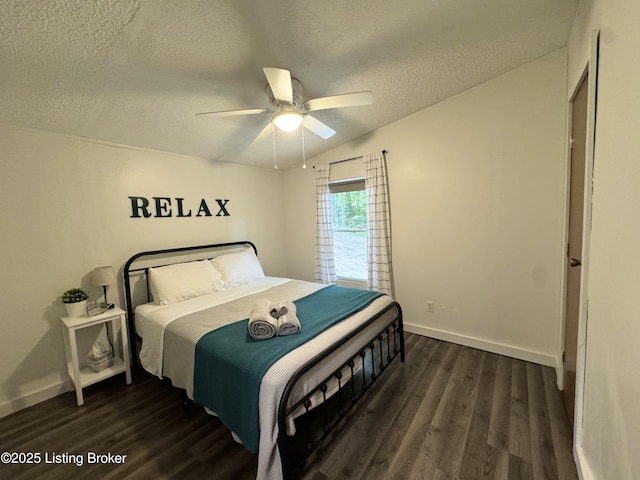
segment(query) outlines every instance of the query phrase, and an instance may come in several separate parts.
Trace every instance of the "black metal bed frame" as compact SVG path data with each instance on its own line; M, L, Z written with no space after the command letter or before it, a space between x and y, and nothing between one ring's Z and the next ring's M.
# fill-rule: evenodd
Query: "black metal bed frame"
M324 350L301 366L287 383L278 407L278 446L280 453L284 479L294 479L300 474L308 458L341 422L395 358L400 354L401 362L405 360L403 321L401 306L394 301L339 341ZM141 252L131 257L124 266L125 296L131 348L134 353L132 361L137 364L136 345L141 339L135 330L135 309L131 287L131 276L141 274L145 276L148 302L150 298L148 268L181 262L176 261L132 269L134 263L143 259L191 252L250 246L257 252L255 245L248 241L206 245L174 248ZM392 319L372 337L361 344L343 364L320 382L300 400L290 404L290 398L296 384L304 375L390 311L395 309ZM300 408L304 408L304 414L295 419L296 433L291 436L287 435L287 418ZM321 391L322 402L313 409L311 399ZM337 391L328 397L328 384L332 381L338 385ZM345 379L344 370L350 373Z

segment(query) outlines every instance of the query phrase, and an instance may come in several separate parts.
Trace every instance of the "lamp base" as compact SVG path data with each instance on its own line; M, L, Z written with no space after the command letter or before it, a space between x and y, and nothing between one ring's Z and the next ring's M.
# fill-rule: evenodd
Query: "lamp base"
M105 304L106 309L112 309L116 306L112 303L108 303L107 298L107 286L105 285L103 285L103 290L104 294Z

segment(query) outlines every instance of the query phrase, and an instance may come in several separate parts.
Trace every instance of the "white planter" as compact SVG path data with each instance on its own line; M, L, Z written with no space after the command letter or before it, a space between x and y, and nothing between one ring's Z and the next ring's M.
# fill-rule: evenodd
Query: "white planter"
M87 316L87 300L84 300L80 302L70 303L65 303L65 308L66 306L68 317L82 317Z

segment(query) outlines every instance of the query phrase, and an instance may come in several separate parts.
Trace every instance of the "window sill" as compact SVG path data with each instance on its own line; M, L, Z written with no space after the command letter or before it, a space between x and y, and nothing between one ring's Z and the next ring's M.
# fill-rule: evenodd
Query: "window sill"
M336 284L340 286L355 288L363 289L367 289L368 285L366 280L362 279L351 278L345 277L338 277L336 280Z

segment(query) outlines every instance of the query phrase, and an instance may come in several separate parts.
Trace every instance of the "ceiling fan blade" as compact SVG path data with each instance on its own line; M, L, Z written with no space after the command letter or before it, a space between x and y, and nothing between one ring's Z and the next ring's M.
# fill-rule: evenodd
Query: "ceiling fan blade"
M269 111L265 109L244 109L242 110L215 111L213 112L202 112L194 114L198 116L208 115L216 117L238 116L243 115L250 115L266 113Z
M249 146L253 146L254 144L259 143L273 135L273 128L274 128L272 123L271 121L266 124L266 125L260 133L254 139Z
M336 131L320 121L309 115L305 115L303 121L303 126L322 138L327 139L331 137L336 134Z
M363 92L352 93L333 96L323 97L312 99L307 101L303 106L309 111L313 111L346 107L368 105L372 104L374 100L373 93L370 91L365 91Z
M263 70L275 99L287 102L293 102L293 92L290 72L287 70L270 67L264 67Z

